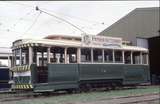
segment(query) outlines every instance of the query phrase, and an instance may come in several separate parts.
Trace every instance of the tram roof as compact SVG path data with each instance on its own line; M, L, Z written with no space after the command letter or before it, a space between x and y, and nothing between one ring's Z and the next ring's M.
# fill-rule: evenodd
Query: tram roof
M52 46L67 47L79 47L88 48L92 47L93 48L108 49L113 49L124 50L141 51L148 52L148 49L140 47L134 46L123 45L120 47L113 47L109 46L111 47L101 46L95 46L97 45L93 46L94 45L90 46L82 45L82 42L81 41L69 40L61 40L57 39L59 40L44 39L22 39L18 40L14 42L13 43L12 49L23 47L34 46Z
M72 40L76 39L80 39L81 41L81 36L69 35L63 35L57 34L59 35L53 34L55 35L49 35L43 38L44 39L66 39L64 38L68 39L72 39Z

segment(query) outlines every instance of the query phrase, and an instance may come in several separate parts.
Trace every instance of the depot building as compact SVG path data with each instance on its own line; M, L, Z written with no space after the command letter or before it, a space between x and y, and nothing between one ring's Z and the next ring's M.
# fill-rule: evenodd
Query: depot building
M98 34L99 35L109 36L116 37L121 37L124 39L124 43L130 45L134 45L147 48L149 49L149 58L150 70L152 79L152 83L160 83L160 61L160 22L159 17L160 19L160 12L158 7L153 7L149 8L137 8L129 13L113 24Z

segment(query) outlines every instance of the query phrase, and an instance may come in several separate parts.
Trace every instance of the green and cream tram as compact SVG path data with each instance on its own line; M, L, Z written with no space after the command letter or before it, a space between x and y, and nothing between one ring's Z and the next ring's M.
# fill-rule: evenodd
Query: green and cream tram
M123 45L121 38L106 37L89 35L84 35L82 38L80 37L58 36L49 36L43 39L23 39L13 42L12 50L13 54L12 69L14 72L14 84L12 89L29 90L29 89L38 92L55 91L62 90L79 89L79 88L83 89L98 87L104 87L116 85L136 85L140 84L149 83L150 79L148 61L148 51L147 49L134 46Z

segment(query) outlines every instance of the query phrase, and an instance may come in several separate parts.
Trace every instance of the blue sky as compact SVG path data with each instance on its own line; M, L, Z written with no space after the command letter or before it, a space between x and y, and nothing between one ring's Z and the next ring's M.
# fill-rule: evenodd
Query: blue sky
M64 22L46 14L42 13L41 14L37 11L35 10L35 6L37 6L41 9L55 15L68 21L75 25L84 31L89 34L96 34L100 32L121 18L136 8L151 7L159 7L159 1L15 1L0 1L0 47L10 47L13 41L17 39L24 38L42 38L48 35L56 34L69 35L80 35L82 32L78 30L70 25Z

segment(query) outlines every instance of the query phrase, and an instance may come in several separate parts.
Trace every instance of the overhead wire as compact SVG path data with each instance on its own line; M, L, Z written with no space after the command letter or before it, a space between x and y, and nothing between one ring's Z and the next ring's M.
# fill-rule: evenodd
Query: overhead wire
M59 13L55 11L43 8L42 7L43 10L48 11L61 15L71 18L78 19L76 20L84 21L90 23L99 24L104 25L104 22L100 22L92 20L85 19L80 17L75 16L62 13Z
M0 31L6 32L10 32L21 33L16 31L5 29L0 29Z
M33 8L32 10L34 9L35 10L35 7L33 5L28 5L28 4L19 3L19 2L17 2L15 3L14 1L13 2L7 2L7 3L15 4L16 5L24 6L29 8ZM35 20L35 22L32 23L32 25L24 32L24 34L31 29L37 20ZM57 23L61 23L61 22L57 21ZM37 16L38 17L38 16ZM9 29L8 29L9 30ZM9 31L8 31L9 32Z
M31 8L31 10L21 17L15 22L17 23L14 23L12 28L8 29L10 30L14 29L18 23L20 23L24 18L25 17L29 15L33 10Z
M81 31L82 29L84 30L84 29L94 29L95 26L100 26L100 25L103 25L104 27L105 23L104 22L92 21L92 20L83 19L84 18L76 17L76 16L69 16L70 15L62 14L62 15L67 16L68 18L71 18L70 22L73 21L73 19L79 20L84 22L89 22L88 26L84 24L82 22L79 22L80 24L79 25L76 24L76 26L80 27ZM52 10L44 9L42 8L43 10L45 10L46 12L49 12L49 11L53 13L55 13L55 11ZM66 20L66 19L65 19ZM80 25L81 24L81 25ZM74 28L73 28L74 29Z
M19 34L24 34L22 32L14 31L14 30L2 29L0 27L0 31L3 32L7 32Z
M4 3L16 4L14 5L19 5L32 8L34 9L34 7L32 5L20 3L15 1L7 1Z
M104 26L105 25L104 22L101 22L89 20L74 16L70 16L65 14L62 14L58 13L59 14L65 16L65 20L72 22L75 20L75 21L79 20L79 22L76 22L76 26L78 26L81 30L90 29L88 30L94 29L94 27L102 25ZM57 11L56 13L55 11L43 8L41 8L47 12L52 12L50 13L54 14L52 13L57 14ZM71 28L73 29L73 32L71 33L74 33L75 28ZM87 26L86 24L87 22ZM69 19L66 19L67 18Z
M40 16L41 12L39 12L39 13L33 22L30 26L23 34L25 35L35 24Z
M37 7L39 6L36 6L36 10L42 12L51 16L65 22L68 24L69 24L77 29L83 33L87 33L86 32L78 27L74 24L67 20L57 16L48 12L42 10Z
M25 5L25 7L29 7L33 8L33 9L32 9L28 12L22 16L18 19L17 20L13 25L13 27L6 29L0 29L0 31L11 32L22 34L21 32L14 31L15 28L18 23L22 21L25 17L31 14L31 12L35 9L33 7L33 6L20 3L13 1L8 2L6 1L5 3L13 4L18 5L20 5L24 7Z
M61 15L66 16L73 19L73 18L84 22L93 23L93 25L97 25L97 24L101 25L105 25L104 22L100 22L92 20L85 19L80 17L75 16L62 13L59 13L55 11L44 8L40 8L46 11L49 11L53 13ZM28 7L35 8L33 5L25 4L17 2L15 4ZM13 1L12 3L14 3Z
M18 19L16 23L13 24L13 28L9 29L0 29L0 31L9 32L13 32L21 34L23 33L12 30L22 19L23 21L23 18L30 14L31 14L31 13L35 8L33 6L29 5L16 2L15 4L15 1L12 2L7 2L8 3L19 5L27 7L30 7L34 9L32 9L24 15ZM25 34L27 32L33 27L41 13L39 13L36 17L32 24L31 25L24 33ZM1 25L2 25L2 24L1 23ZM5 3L6 3L6 2L5 2Z
M70 16L65 14L61 14L61 15L63 15L73 19L76 19L81 21L94 22L94 24L93 24L95 26L96 24L101 24L101 25L104 25L104 22L101 23L97 21L92 21L92 20L83 19L79 17L76 17L76 16L71 16L71 15ZM78 26L78 29L84 32L82 29L82 27L84 29L86 26L79 26L77 25L77 26L74 25L67 20L62 18L60 18L58 16L54 15L54 17L61 20L67 22L68 24L72 25L72 26L77 28L77 26ZM19 3L19 2L17 2L15 3L15 2L8 2L8 3L12 3L12 4L21 5L21 6L25 6L30 8L36 8L33 5L23 4L23 3ZM39 16L36 17L36 18L32 24L24 33L24 34L27 33L33 26L36 22ZM53 10L48 10L48 9L42 8L43 10L45 10L45 11L52 11L53 12ZM79 27L81 27L80 29ZM54 11L55 14L55 11ZM56 13L57 14L57 12ZM59 13L60 14L60 13ZM40 14L39 14L40 15ZM52 15L53 16L53 15ZM17 23L16 24L17 24Z

